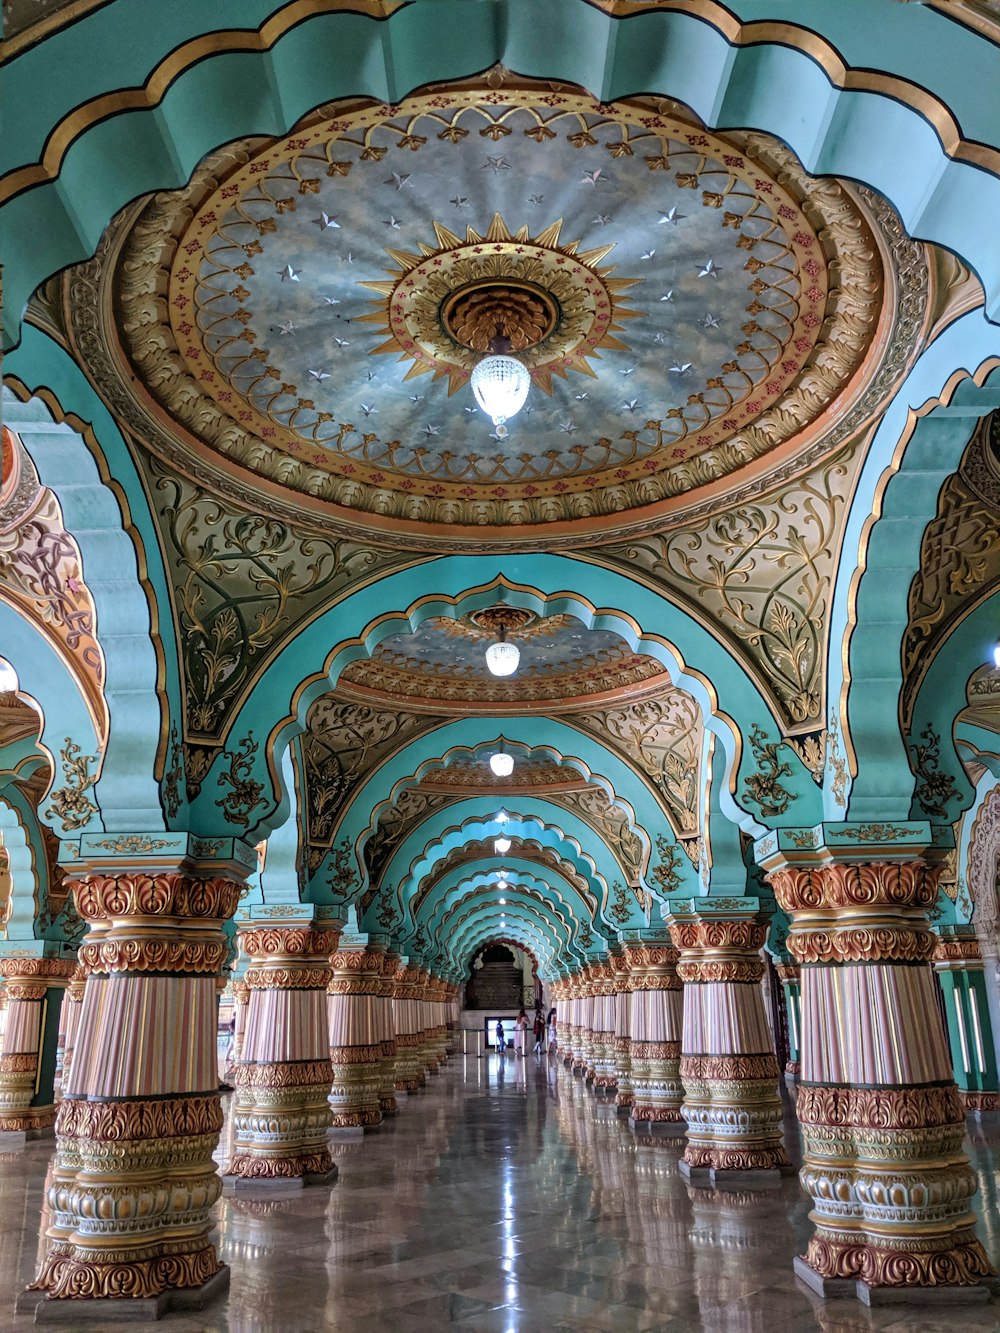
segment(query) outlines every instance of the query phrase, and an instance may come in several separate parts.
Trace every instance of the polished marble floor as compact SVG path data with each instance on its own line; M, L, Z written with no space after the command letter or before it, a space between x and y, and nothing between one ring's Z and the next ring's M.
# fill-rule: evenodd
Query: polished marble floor
M969 1308L890 1307L871 1312L848 1300L822 1302L798 1286L790 1262L808 1238L807 1205L794 1178L770 1194L728 1194L690 1189L675 1171L681 1148L670 1141L637 1142L625 1124L561 1067L542 1059L456 1057L425 1091L403 1102L400 1117L361 1141L338 1141L339 1183L280 1199L224 1198L219 1205L219 1248L233 1273L230 1296L198 1317L175 1315L156 1325L127 1324L131 1330L163 1329L168 1333L310 1333L321 1330L420 1333L449 1326L472 1330L649 1330L778 1333L817 1329L856 1333L875 1328L901 1333L1000 1330L1000 1302ZM13 1314L14 1297L34 1272L43 1181L52 1143L0 1156L0 1331L14 1333L32 1328L30 1317ZM1000 1266L998 1195L1000 1127L973 1127L968 1146L980 1180L980 1230L993 1261ZM789 1148L796 1151L794 1120L789 1120Z

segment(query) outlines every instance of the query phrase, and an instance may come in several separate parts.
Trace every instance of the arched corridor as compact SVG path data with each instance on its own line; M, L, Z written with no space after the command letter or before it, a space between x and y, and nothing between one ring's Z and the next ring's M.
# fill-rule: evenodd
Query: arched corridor
M993 1148L1000 1111L1000 166L999 0L386 0L8 0L0 49L0 328L0 1190L11 1187L20 1322L283 1319L296 1288L320 1328L397 1297L401 1324L718 1326L725 1279L746 1326L888 1327L903 1303L952 1328L960 1308L1000 1313ZM463 1243L491 1273L464 1272Z

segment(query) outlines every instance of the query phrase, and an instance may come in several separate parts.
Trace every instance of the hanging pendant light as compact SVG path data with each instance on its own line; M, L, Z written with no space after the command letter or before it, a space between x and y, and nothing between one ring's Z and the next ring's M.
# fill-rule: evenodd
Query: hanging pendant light
M485 656L487 667L490 673L498 677L507 677L514 674L517 669L520 658L520 652L516 645L507 641L506 636L506 628L501 626L499 632L499 640L487 647Z
M1000 640L998 640L993 649L993 656L994 666L1000 670Z
M478 405L493 421L498 439L508 438L506 422L520 411L526 400L531 381L529 372L521 361L510 354L510 339L499 329L490 342L490 354L477 363L471 374L471 386Z
M501 749L490 757L490 767L494 775L500 778L506 778L512 774L514 766L513 757L507 754L501 745Z
M496 855L504 856L509 851L512 844L510 839L505 837L499 837L494 840L494 851Z

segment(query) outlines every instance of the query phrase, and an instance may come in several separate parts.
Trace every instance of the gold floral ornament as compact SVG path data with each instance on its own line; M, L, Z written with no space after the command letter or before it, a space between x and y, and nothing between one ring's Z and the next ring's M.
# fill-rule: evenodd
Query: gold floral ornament
M447 376L450 395L466 383L477 361L498 331L508 336L537 385L551 394L553 375L565 376L570 369L593 376L588 360L604 348L628 349L616 336L622 321L640 313L624 307L623 293L639 279L612 278L613 267L599 267L614 245L579 251L579 242L561 243L562 219L531 238L525 225L512 234L500 214L495 214L485 236L468 227L465 238L434 222L436 246L422 244L418 253L387 249L395 265L388 280L360 283L386 298L377 309L359 318L382 326L389 335L371 354L395 353L413 362L405 379L429 373L436 379Z
M67 737L65 746L60 752L65 783L62 787L52 792L50 805L46 812L46 817L60 819L64 833L83 828L98 811L98 807L86 794L96 785L97 775L90 772L90 766L97 763L97 755L82 755L80 746Z

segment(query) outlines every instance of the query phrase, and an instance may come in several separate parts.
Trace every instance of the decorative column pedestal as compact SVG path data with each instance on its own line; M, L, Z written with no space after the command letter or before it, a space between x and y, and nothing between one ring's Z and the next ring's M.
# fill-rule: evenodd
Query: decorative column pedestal
M329 1038L333 1075L329 1098L334 1129L362 1134L365 1129L374 1129L382 1123L381 1096L383 1077L383 1023L380 1015L384 950L362 938L347 945L343 942L331 959L332 974L329 984Z
M75 959L43 958L39 941L36 956L29 956L27 942L22 955L17 944L6 946L19 954L0 958L0 970L7 1002L6 1021L0 1046L0 1144L7 1149L50 1134L56 1121L55 1084L61 1001L76 968Z
M707 898L677 905L670 917L670 937L681 953L676 972L684 984L682 1051L680 1073L684 1091L682 1114L687 1123L687 1146L679 1170L693 1184L724 1188L757 1188L775 1186L792 1170L782 1142L782 1108L777 1087L778 1072L760 986L765 966L759 955L767 934L767 923L760 918L757 898L719 900L718 908Z
M244 867L234 859L210 875L195 862L174 861L174 868L91 874L71 883L79 913L91 926L79 956L87 974L75 1046L56 1123L57 1147L48 1199L51 1214L46 1253L33 1284L17 1303L19 1311L36 1306L36 1322L159 1318L169 1308L198 1308L228 1286L229 1270L220 1263L210 1238L221 1185L212 1157L223 1124L216 1066L216 979L228 950L221 925L235 910L246 885L230 876ZM141 847L152 842L145 834L118 841ZM85 846L77 865L87 863Z
M909 820L906 829L875 824L817 829L810 854L776 849L760 858L780 903L793 921L787 945L802 967L802 1072L796 1105L805 1147L800 1181L814 1202L810 1218L817 1228L804 1257L795 1261L796 1274L822 1295L850 1292L865 1301L987 1299L992 1270L976 1234L970 1203L977 1181L963 1150L964 1110L956 1088L931 963L936 941L925 916L936 900L940 873L927 824ZM881 845L873 859L871 843L913 835L915 846ZM835 851L822 844L838 838Z
M944 998L953 1073L966 1114L978 1115L1000 1111L1000 1096L997 1065L982 953L972 926L943 926L938 930L932 960Z
M329 977L329 954L338 941L338 930L328 922L313 920L314 907L297 914L292 907L279 909L282 916L255 919L261 908L251 908L251 923L239 927L238 940L248 965L242 981L250 992L240 1060L235 1069L235 1093L232 1113L234 1149L226 1180L227 1192L256 1194L331 1182L338 1174L326 1145L330 1118L327 1102L331 1073L327 1031L326 988Z
M631 1069L632 981L625 952L611 954L611 965L614 976L614 1029L613 1052L616 1074L616 1088L615 1105L617 1114L630 1114L634 1099Z
M626 944L625 955L631 987L631 1032L630 1053L633 1102L630 1110L629 1127L642 1134L684 1135L686 1127L681 1111L684 1095L680 1073L683 1007L683 985L677 973L678 952L668 940Z

